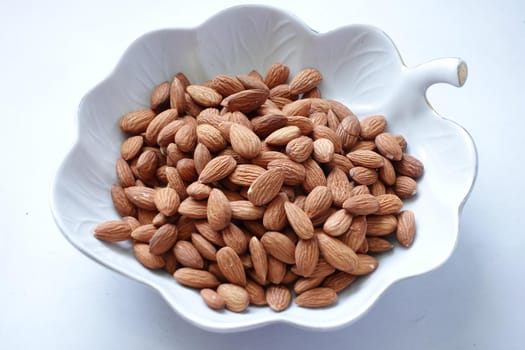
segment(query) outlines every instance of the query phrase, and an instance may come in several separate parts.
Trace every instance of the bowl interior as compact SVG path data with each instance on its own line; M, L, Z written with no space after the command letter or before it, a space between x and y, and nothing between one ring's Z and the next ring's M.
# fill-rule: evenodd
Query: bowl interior
M340 326L359 317L390 284L400 279L429 271L444 262L452 252L457 237L458 211L471 186L476 165L473 146L469 136L461 127L437 115L429 106L422 91L401 90L407 71L390 39L382 31L366 26L350 26L325 34L318 34L287 14L272 9L248 6L235 8L221 13L195 29L157 31L141 37L127 50L113 73L84 97L78 111L78 140L60 168L53 189L52 207L57 223L66 237L80 250L100 263L157 289L182 316L202 327L218 331L238 330L277 321L287 322L308 328L325 329ZM344 102L360 117L378 113L386 115L391 132L404 134L409 143L409 152L425 164L425 174L418 184L418 196L406 202L405 208L415 211L417 223L417 237L412 248L404 249L398 246L392 252L379 256L380 266L376 272L354 284L342 294L337 305L323 310L302 309L293 305L283 313L276 313L267 308L251 308L244 314L211 311L201 301L197 292L178 285L168 273L148 271L135 260L129 243L107 244L93 238L92 231L98 222L119 218L111 202L110 185L117 182L114 169L124 135L119 131L118 120L124 114L132 110L148 107L151 90L158 83L171 80L175 72L184 72L192 82L199 83L220 73L243 74L255 69L264 74L267 68L274 62L286 62L293 74L306 67L312 66L321 70L324 79L320 87L324 97Z

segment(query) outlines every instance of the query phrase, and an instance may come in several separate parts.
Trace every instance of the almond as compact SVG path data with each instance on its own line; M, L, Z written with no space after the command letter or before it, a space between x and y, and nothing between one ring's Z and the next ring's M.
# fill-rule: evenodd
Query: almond
M154 202L158 211L166 216L170 216L176 213L178 209L180 202L179 196L175 190L169 187L167 187L156 190L154 197Z
M191 233L191 242L195 248L203 258L212 261L216 261L216 249L214 245L200 234L196 233Z
M285 145L292 140L302 135L300 128L296 126L286 126L272 132L271 134L266 137L265 142L270 145L281 146Z
M341 207L345 200L349 198L353 187L349 180L347 175L339 168L334 168L329 174L327 178L327 187L331 190L333 201L336 206Z
M240 186L250 187L255 180L267 170L262 167L257 165L251 164L238 164L234 170L229 176L228 179L233 183Z
M188 287L200 289L203 288L215 288L220 284L217 278L211 273L207 271L195 269L193 268L183 267L176 270L174 274L174 277L179 283Z
M285 210L287 219L294 231L300 238L304 239L308 239L312 238L314 234L314 230L313 225L310 219L306 213L300 208L296 205L289 202L285 202L284 205Z
M178 213L192 219L203 219L207 217L207 203L204 201L198 201L190 197L188 197L181 202L178 209Z
M104 241L111 242L115 242L124 241L129 239L132 231L130 226L127 222L118 220L111 220L102 223L96 226L94 230L94 236L98 239Z
M262 218L264 214L264 208L256 206L249 201L241 200L231 201L230 204L232 211L232 218L239 220L257 220Z
M175 76L172 81L170 85L169 98L171 108L177 110L178 114L182 114L185 109L186 102L185 97L185 90L187 86L176 76Z
M308 195L305 200L304 210L310 219L314 218L324 213L327 209L331 207L333 200L331 191L328 187L324 186L316 186Z
M305 240L300 238L295 247L295 259L297 274L307 277L313 274L319 259L319 250L317 241L314 236L314 238Z
M396 233L396 238L401 245L405 247L409 247L413 242L415 234L415 217L412 211L407 210L400 213L397 215L398 223Z
M284 182L284 176L281 170L277 168L275 168L266 171L257 178L251 185L248 190L248 198L254 205L259 206L264 205L272 201L279 192Z
M222 100L222 96L217 92L211 88L200 85L191 85L186 87L186 91L196 103L200 105L205 107L209 107L218 106Z
M129 134L137 135L145 131L148 125L156 116L155 112L149 109L142 110L138 110L130 112L126 114L121 118L119 123L122 131Z
M395 231L397 227L397 220L396 216L392 215L369 215L367 218L367 236L382 236L387 235Z
M354 251L357 251L361 245L362 245L366 238L367 226L367 216L354 216L351 223L349 231L343 236L342 241Z
M404 199L409 198L415 195L416 193L417 184L415 180L413 178L406 176L398 176L395 183L394 188L396 195L400 198Z
M200 201L207 199L208 199L212 189L210 186L198 182L194 182L189 185L186 189L187 194L194 199Z
M204 168L199 176L199 181L203 183L209 183L217 181L226 178L235 168L237 164L235 160L232 156L218 156L209 161Z
M267 166L268 170L275 169L279 169L284 176L284 185L295 186L301 184L305 180L306 174L306 170L304 165L300 163L295 162L289 159L277 159L269 162Z
M287 116L287 126L296 126L300 129L302 134L306 135L310 134L313 130L314 129L314 125L310 119L306 117L302 116L297 116L293 115L295 116Z
M126 216L122 218L122 220L130 225L132 231L139 227L140 226L140 222L137 219L137 218L130 216Z
M308 91L316 87L322 80L322 75L317 69L313 68L308 68L303 70L296 74L290 83L290 92L293 94L300 94Z
M327 234L333 237L341 236L348 231L352 222L353 216L344 209L340 209L328 217L325 222L323 226L323 231Z
M357 276L349 274L343 271L339 271L329 276L323 281L322 286L323 287L329 288L333 290L337 293L341 292L349 286L356 280Z
M361 150L374 151L376 147L375 143L374 141L366 140L362 140L355 143L350 150L350 152L352 152Z
M390 160L384 158L384 164L382 168L379 168L379 179L386 185L391 186L395 184L396 180L396 171Z
M161 256L152 254L149 249L148 244L144 243L135 243L133 246L133 250L135 258L144 266L150 269L162 269L165 265L165 261Z
M270 255L268 257L268 272L267 277L268 281L274 284L280 284L284 278L286 274L287 268L285 263L277 259Z
M198 269L202 269L204 266L204 262L201 256L195 247L191 243L187 241L182 241L180 240L175 243L174 249L173 247L173 252L178 262L185 267L189 267Z
M269 231L262 236L261 241L264 247L266 252L275 258L285 263L291 264L295 264L295 246L293 242L285 235L279 232Z
M299 163L303 162L309 158L313 151L313 143L312 139L306 136L301 136L288 142L285 152L290 158L292 160Z
M158 161L157 156L155 152L151 150L146 150L140 154L135 165L136 169L136 176L145 181L152 178L155 174L158 165Z
M367 237L366 240L368 248L368 252L371 253L380 253L388 251L392 249L393 249L393 247L392 243L387 240L383 238L377 237Z
M217 152L225 148L227 144L220 131L211 125L207 124L202 124L197 126L196 133L197 137L197 141L205 146L209 151L213 152Z
M196 125L189 123L187 123L179 129L175 135L174 139L175 143L180 151L185 152L191 152L195 147L197 142L197 138Z
M363 254L358 254L358 259L359 259L357 268L351 272L353 275L360 276L365 275L371 273L377 269L378 263L377 259L369 255Z
M379 202L377 198L372 195L368 194L359 194L351 197L346 200L343 204L343 208L353 215L367 215L376 213L379 208Z
M122 143L121 148L121 154L123 159L125 160L129 160L136 157L138 155L142 148L144 142L144 138L140 135L135 135L137 136L132 136L128 138Z
M224 309L225 305L225 302L222 296L221 296L216 292L212 289L208 288L205 288L200 291L200 294L203 300L206 304L208 306L212 309L216 310L220 310Z
M232 211L229 201L222 191L216 188L213 188L210 193L208 200L207 209L207 216L210 227L214 230L218 231L223 229L229 225L231 220L232 215Z
M295 283L293 288L296 295L299 295L307 291L315 288L321 285L321 284L325 278L325 276L320 276L322 277L305 277L297 279Z
M424 169L423 164L419 160L412 156L407 154L403 154L402 160L395 162L395 169L400 175L404 175L416 179L422 176Z
M134 186L135 182L135 178L131 169L129 165L124 159L120 158L116 160L116 174L119 181L122 187L126 188L127 187Z
M287 119L285 115L279 114L268 114L266 115L258 116L251 119L251 123L253 128L253 132L255 132L258 136L262 138L266 137L275 131L287 125Z
M350 169L349 174L352 180L359 184L366 185L370 185L377 181L378 179L378 175L376 171L375 170L360 166L357 166Z
M252 159L256 157L261 151L261 143L259 138L253 131L242 125L238 124L232 124L230 128L230 142L234 151L238 153L242 157L246 159Z
M377 181L371 185L369 187L370 194L377 196L386 194L386 188L384 184L379 180Z
M316 113L311 113L309 116L309 118L312 122L314 126L319 125L321 125L328 126L327 113L323 112L314 112Z
M255 272L261 280L266 280L267 276L268 268L268 260L266 251L262 243L256 237L252 237L249 242L249 249L250 255L252 259L253 268Z
M147 243L150 242L151 239L158 229L155 225L154 225L150 223L148 224L143 224L135 228L131 233L131 237L135 240Z
M278 160L289 159L287 155L280 152L274 151L262 151L257 157L252 160L252 163L259 166L266 168L270 162L274 160Z
M269 67L266 73L264 80L265 84L271 89L281 84L285 84L288 79L290 71L288 66L284 64L280 63L275 63Z
M220 247L224 246L226 245L222 236L219 232L213 230L210 226L206 220L198 220L194 222L194 226L193 230L197 230L203 237L212 243ZM192 227L189 227L188 230L191 236ZM180 228L178 228L180 235ZM179 218L179 222L181 221Z
M248 90L253 89L259 89L264 90L269 92L270 89L268 87L260 77L257 77L249 75L237 75L237 79L241 82L244 88Z
M292 296L290 290L286 287L282 285L272 285L267 288L265 296L266 296L266 300L269 306L275 311L279 312L285 310L290 305Z
M250 303L250 304L260 306L267 305L267 303L264 289L261 286L261 285L251 280L248 280L246 285L245 288L249 295Z
M291 116L296 115L301 116L310 115L311 101L310 99L300 99L298 100L297 100L287 104L283 107L282 108L282 112L287 116Z
M316 163L313 159L309 159L302 163L305 170L305 175L303 185L304 189L308 192L312 190L317 186L327 186L327 179L322 169L317 162Z
M340 124L340 121L336 114L334 113L332 109L329 109L327 113L326 111L327 122L326 125L331 129L335 131L336 131Z
M333 304L337 302L337 294L333 289L329 288L322 287L308 290L296 297L295 302L298 305L302 307L312 308L316 308L325 307Z
M222 235L225 245L232 248L238 255L244 254L248 247L249 242L249 238L245 234L237 225L231 223L222 231Z
M113 184L111 188L111 195L113 204L118 213L122 216L136 216L137 212L135 207L128 199L125 193L123 188L119 185Z
M243 288L234 284L224 283L219 285L217 289L217 293L223 298L225 303L225 307L229 310L235 312L243 312L248 306L250 301L250 297L247 291Z
M169 102L170 84L166 81L161 83L154 88L150 97L150 108L155 111L158 112L168 106Z
M291 95L289 88L289 84L283 83L270 88L269 100L270 99L272 99L276 97L280 97L285 98L291 100L297 100L298 95Z
M373 115L364 118L360 120L360 136L365 140L374 140L376 136L377 136L385 131L387 123L385 117L381 115Z
M339 168L345 172L345 175L349 173L350 169L354 167L354 164L345 156L341 154L335 153L333 158L327 165L328 169L331 170L335 168Z
M353 164L364 167L369 168L381 168L384 164L383 156L373 151L369 150L357 150L351 152L346 155L351 160Z
M212 88L223 96L228 96L241 91L244 90L244 87L237 77L222 74L218 74L211 82L210 87Z
M313 158L320 163L329 163L333 159L334 155L334 144L328 139L324 138L320 138L313 142Z
M225 278L230 282L242 286L246 285L246 275L241 261L238 254L230 247L224 247L219 249L216 256L217 262L220 269Z
M167 252L172 248L175 243L177 239L177 230L176 226L172 224L166 223L159 228L154 234L149 241L149 248L151 253L155 255L160 255Z
M263 225L267 230L278 231L284 228L288 223L284 209L284 204L288 199L285 193L280 193L269 203L264 213L263 220Z
M176 167L179 174L183 181L190 182L196 181L198 177L198 175L195 168L195 164L193 159L189 158L184 158L177 161Z
M383 194L385 195L380 195L376 197L379 203L379 208L375 213L378 215L382 215L395 214L399 212L403 205L403 203L399 197L395 195L391 194Z
M155 190L151 188L139 186L131 186L124 189L124 190L127 197L131 203L140 208L148 210L156 210L156 206L154 200L155 194Z
M396 139L392 134L383 132L375 137L375 143L377 148L380 153L388 159L392 160L396 160L398 161L402 159L403 152Z
M154 145L156 142L159 134L161 130L171 122L173 122L177 117L177 109L168 109L158 114L148 125L145 134L145 141L150 145Z
M324 233L318 233L317 236L320 251L322 255L328 263L337 269L343 271L350 273L357 268L358 260L357 256L352 249L340 241L327 235Z
M321 139L327 139L331 141L333 145L334 149L334 152L339 153L342 151L342 146L341 141L337 134L331 129L329 127L320 125L316 125L313 130L312 135L313 140L315 141Z
M222 100L221 105L228 108L229 111L240 111L244 113L248 113L253 111L260 107L266 100L269 94L269 91L262 89L247 89L249 90L244 90L231 95Z

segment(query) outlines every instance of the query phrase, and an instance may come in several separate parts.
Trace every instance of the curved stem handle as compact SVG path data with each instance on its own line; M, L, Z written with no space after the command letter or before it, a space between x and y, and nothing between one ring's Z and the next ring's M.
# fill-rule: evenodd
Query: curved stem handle
M447 83L454 86L459 87L463 86L467 78L468 72L466 63L461 58L442 58L427 62L409 69L409 74L413 84L419 89L424 92L430 86L437 83Z

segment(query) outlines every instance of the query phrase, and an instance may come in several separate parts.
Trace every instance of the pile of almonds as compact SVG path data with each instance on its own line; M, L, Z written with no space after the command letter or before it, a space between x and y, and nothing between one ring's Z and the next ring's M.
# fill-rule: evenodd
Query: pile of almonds
M242 312L250 305L268 305L277 312L290 306L293 290L296 305L307 307L324 307L337 302L337 294L354 282L357 277L373 272L379 266L375 254L393 249L393 237L403 246L410 247L415 235L415 219L412 211L402 211L403 200L416 194L416 178L423 174L423 163L406 153L406 140L401 136L386 132L386 119L378 114L360 120L342 103L322 98L318 85L322 79L321 72L312 68L302 70L289 81L289 67L278 62L269 68L264 78L254 70L246 75L220 75L199 85L192 85L184 74L178 73L172 81L159 84L151 94L151 109L133 111L121 117L120 128L128 135L121 147L121 158L117 159L116 170L119 183L112 186L111 193L114 206L123 219L101 223L93 230L96 238L110 242L131 240L136 259L149 269L165 269L182 285L199 289L203 299L210 308Z

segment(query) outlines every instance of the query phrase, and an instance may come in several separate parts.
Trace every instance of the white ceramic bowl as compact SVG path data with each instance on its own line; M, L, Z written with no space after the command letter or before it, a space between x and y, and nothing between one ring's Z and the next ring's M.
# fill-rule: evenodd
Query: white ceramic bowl
M280 322L317 330L331 329L345 325L361 316L393 282L430 271L444 262L454 249L458 233L458 216L475 180L477 165L476 151L472 139L462 127L438 115L425 98L426 87L441 82L461 87L466 79L466 64L457 58L439 59L410 69L404 65L396 48L387 35L377 28L361 25L352 25L324 34L317 33L291 15L271 8L256 6L241 6L225 10L194 29L165 29L146 34L135 41L124 54L114 71L82 99L78 112L78 139L58 171L53 187L51 203L56 222L66 238L82 252L99 263L156 289L174 310L189 321L208 330L219 331L235 331ZM398 248L379 257L380 264L377 271L356 283L342 293L338 304L324 309L305 309L293 305L284 312L277 313L268 308L250 307L245 313L215 312L205 306L197 292L179 285L170 275L145 269L134 258L129 244L107 244L93 238L92 231L97 223L119 217L112 205L109 191L111 184L116 182L114 167L123 138L117 122L122 115L131 110L148 107L150 92L155 85L171 78L178 71L185 72L192 82L205 81L219 73L240 74L256 69L263 73L274 62L286 62L294 73L308 66L319 68L325 78L320 86L323 96L343 101L360 117L375 113L385 114L391 132L404 134L409 143L409 152L424 162L425 174L418 184L418 196L405 204L406 208L414 211L417 219L417 237L411 249Z

